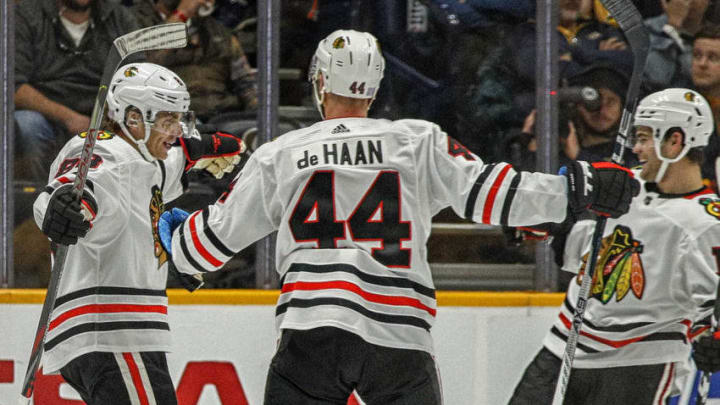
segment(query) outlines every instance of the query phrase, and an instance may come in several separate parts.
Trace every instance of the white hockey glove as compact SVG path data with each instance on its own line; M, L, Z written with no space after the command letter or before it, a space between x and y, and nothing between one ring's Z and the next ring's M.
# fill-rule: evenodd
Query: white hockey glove
M185 170L205 170L217 179L222 178L225 174L233 171L236 165L240 163L241 159L240 155L244 153L246 149L245 145L241 139L229 134L216 131L214 126L204 125L198 126L199 138L181 138L180 142L183 148L187 163Z
M171 258L169 262L168 269L188 291L192 292L201 287L204 283L202 274L198 274L192 275L179 272L172 261L172 237L173 231L185 221L188 217L190 213L178 208L173 208L162 213L157 225L157 229L161 244Z

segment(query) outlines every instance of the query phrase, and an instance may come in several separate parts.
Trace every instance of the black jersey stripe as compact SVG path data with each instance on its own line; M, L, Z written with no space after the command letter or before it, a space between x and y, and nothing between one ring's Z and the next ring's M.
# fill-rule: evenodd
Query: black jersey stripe
M702 309L706 309L713 308L715 304L715 299L713 299L705 302L699 307Z
M188 249L184 232L185 220L179 227L180 244L182 252L189 263L197 270L201 272L207 272L209 271L199 264L191 255L189 249Z
M231 257L236 253L231 250L224 244L219 239L208 225L209 211L207 207L202 210L203 228L204 233L207 238L213 245L216 249L226 256Z
M162 179L161 182L160 188L161 192L164 192L164 188L166 179L166 168L164 162L161 160L157 160L159 166L161 170Z
M344 299L331 297L325 297L321 298L305 299L293 298L288 301L276 307L276 316L282 315L290 308L309 308L327 305L331 305L343 307L354 311L368 318L384 323L404 325L419 327L429 331L431 327L425 320L413 316L385 314L369 310L361 305L352 301Z
M166 297L166 290L161 290L143 289L124 287L92 287L75 291L57 298L55 302L54 309L65 303L83 297L94 295L121 295Z
M60 343L64 341L80 334L92 332L101 332L125 330L151 329L158 330L170 330L169 326L167 322L149 321L117 321L113 322L108 322L86 323L75 326L59 334L55 337L44 344L44 349L47 351L51 350Z
M583 352L588 353L598 353L599 351L581 343L577 342L575 346L583 351ZM557 327L553 326L551 329L551 332L565 342L567 342L567 336L564 335Z
M292 263L286 274L293 272L325 273L336 272L344 272L352 274L365 282L382 286L394 287L411 289L418 293L426 296L435 300L435 290L410 280L404 278L379 276L371 275L361 271L357 267L344 263L318 265L305 263Z
M507 225L509 217L510 209L516 193L518 185L521 179L521 173L516 173L510 183L510 185L505 197L501 214L500 223L502 225Z
M473 186L466 202L465 214L465 218L472 220L473 215L477 198L481 189L488 177L496 166L497 165L493 163L486 166L480 174L476 180Z
M583 320L583 324L588 326L590 328L602 332L625 332L652 324L654 322L638 322L623 324L617 324L606 326L598 326L587 320ZM574 307L568 300L567 295L563 303L565 307L570 313L574 313Z

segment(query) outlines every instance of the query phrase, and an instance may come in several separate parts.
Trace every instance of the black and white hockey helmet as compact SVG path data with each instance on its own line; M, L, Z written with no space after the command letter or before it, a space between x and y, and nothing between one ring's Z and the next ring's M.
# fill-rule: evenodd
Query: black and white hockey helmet
M697 92L689 89L681 88L670 88L649 95L641 100L637 107L634 119L634 126L641 126L648 127L652 130L655 153L663 162L655 181L662 179L668 165L682 159L691 148L707 146L714 127L714 122L711 108L705 98ZM680 128L684 134L684 146L681 152L674 158L664 157L661 151L662 141L668 131L673 128Z

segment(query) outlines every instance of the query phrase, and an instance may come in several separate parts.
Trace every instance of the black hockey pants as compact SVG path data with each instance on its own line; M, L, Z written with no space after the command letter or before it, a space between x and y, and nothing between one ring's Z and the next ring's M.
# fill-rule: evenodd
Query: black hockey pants
M354 389L366 405L442 405L439 379L434 360L430 354L422 351L389 348L371 344L354 334L338 328L323 327L305 331L288 329L283 330L279 347L271 363L267 379L264 405L345 405Z
M140 404L177 405L177 400L164 352L150 352L118 353L92 352L76 358L63 367L60 371L64 379L76 390L87 405L133 405Z
M581 369L573 368L565 397L564 405L665 405L673 383L674 371L673 364L647 365L590 369ZM544 346L526 369L511 398L509 405L551 405L562 361L548 350Z

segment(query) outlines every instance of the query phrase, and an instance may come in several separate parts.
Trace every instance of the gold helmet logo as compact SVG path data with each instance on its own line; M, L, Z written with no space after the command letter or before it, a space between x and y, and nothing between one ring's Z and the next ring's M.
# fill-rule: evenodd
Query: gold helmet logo
M696 94L693 92L686 92L684 95L685 100L691 102L695 102L696 100Z
M332 45L334 49L340 49L344 48L345 44L345 40L343 37L339 37L334 40Z
M124 76L127 77L132 77L136 75L137 75L138 71L137 67L133 66L128 68L124 71Z

